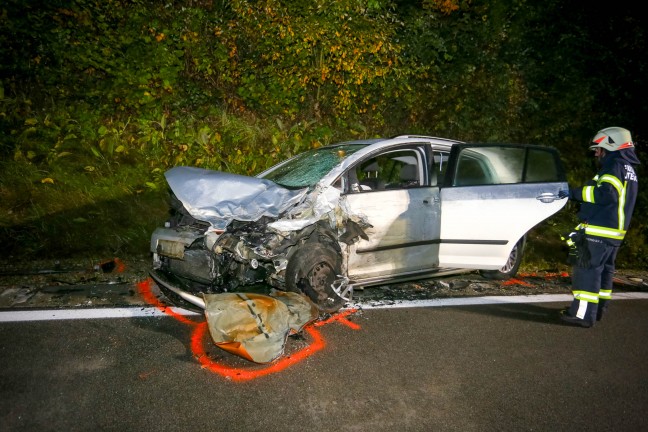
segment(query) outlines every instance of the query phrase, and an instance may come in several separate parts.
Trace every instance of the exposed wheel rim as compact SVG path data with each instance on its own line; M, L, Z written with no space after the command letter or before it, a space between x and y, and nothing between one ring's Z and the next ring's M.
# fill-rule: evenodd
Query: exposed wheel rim
M312 268L308 275L308 280L311 288L316 295L316 300L318 304L332 301L330 294L331 294L332 288L331 288L336 276L334 271L326 262L320 262Z
M335 250L319 243L302 245L290 256L286 269L286 287L292 291L304 293L317 307L321 312L332 313L340 309L348 300L343 296L350 294L352 287L348 286L347 279L340 276L340 256Z

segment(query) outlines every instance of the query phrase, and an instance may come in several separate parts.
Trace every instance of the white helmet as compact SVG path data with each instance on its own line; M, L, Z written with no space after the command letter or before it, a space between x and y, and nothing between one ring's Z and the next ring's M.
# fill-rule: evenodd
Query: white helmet
M616 151L629 148L633 148L634 146L630 132L626 129L619 127L609 127L599 131L593 139L592 145L588 148L592 150L596 148L602 148L608 151Z

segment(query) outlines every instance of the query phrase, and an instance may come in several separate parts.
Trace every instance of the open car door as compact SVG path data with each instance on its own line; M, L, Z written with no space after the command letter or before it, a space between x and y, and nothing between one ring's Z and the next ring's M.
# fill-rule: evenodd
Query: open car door
M447 172L441 192L441 223L439 257L439 266L495 270L503 268L515 244L535 225L559 211L567 203L567 199L559 199L558 192L568 188L565 174L557 150L548 147L527 145L485 144L461 144L453 146Z

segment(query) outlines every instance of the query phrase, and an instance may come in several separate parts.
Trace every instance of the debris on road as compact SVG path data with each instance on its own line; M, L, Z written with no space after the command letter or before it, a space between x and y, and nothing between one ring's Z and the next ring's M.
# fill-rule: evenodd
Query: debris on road
M124 272L115 271L118 267L117 262L112 272L93 271L94 264L112 261L89 258L63 259L22 262L12 259L0 260L0 308L63 307L86 305L89 299L94 306L108 305L113 306L139 305L145 303L133 287L149 277L150 259L147 254L118 259L124 264ZM467 296L557 294L571 294L571 278L568 271L560 269L547 269L530 272L520 272L516 278L525 284L506 284L501 281L485 280L475 272L414 282L358 288L354 289L353 303L391 303L399 301ZM614 290L645 291L648 287L648 271L619 269L614 277Z
M114 271L118 273L123 273L126 267L123 261L118 258L114 258L109 260L105 261L99 263L94 266L94 270L97 272L110 273Z
M11 259L0 260L0 308L27 307L62 307L88 305L88 300L92 300L93 306L108 305L126 306L143 303L137 295L133 285L147 278L148 269L150 265L148 257L135 257L125 260L119 258L103 259L85 258L26 261ZM101 269L101 264L105 268L108 272Z
M302 294L274 290L268 295L246 293L204 294L205 306L205 314L211 336L217 347L256 363L268 363L274 361L283 354L286 340L289 335L300 332L306 324L315 320L319 314L317 308Z

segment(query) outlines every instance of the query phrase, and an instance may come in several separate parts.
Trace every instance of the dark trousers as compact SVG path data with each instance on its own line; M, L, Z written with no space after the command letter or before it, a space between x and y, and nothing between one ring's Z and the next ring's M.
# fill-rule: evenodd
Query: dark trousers
M619 246L603 239L587 236L587 243L591 257L588 267L574 266L572 273L572 290L574 298L569 310L569 315L594 323L602 314L607 308L611 297L615 267L615 261Z

